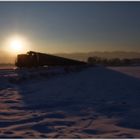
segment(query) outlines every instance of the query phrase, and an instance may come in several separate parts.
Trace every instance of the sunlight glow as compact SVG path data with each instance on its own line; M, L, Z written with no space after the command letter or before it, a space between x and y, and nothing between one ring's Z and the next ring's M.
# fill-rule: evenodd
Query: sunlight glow
M11 55L15 55L27 52L29 49L29 44L27 40L27 39L24 38L24 37L17 35L11 37L8 37L5 41L6 44L4 45L5 47L5 49L3 49Z
M10 46L13 52L14 51L16 53L17 53L21 52L24 46L23 47L23 43L22 40L18 38L14 38L12 41L11 39Z

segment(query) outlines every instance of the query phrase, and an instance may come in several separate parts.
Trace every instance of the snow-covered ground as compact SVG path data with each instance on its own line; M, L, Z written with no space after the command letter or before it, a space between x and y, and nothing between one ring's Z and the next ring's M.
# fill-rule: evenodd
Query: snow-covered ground
M110 69L115 70L122 73L126 74L133 77L140 78L140 66L136 66L130 67L132 66L128 66L124 67L110 67Z
M140 138L140 102L140 72L139 74L140 67L127 68L123 69L123 67L119 68L88 67L90 68L78 69L68 69L58 68L46 70L47 69L29 70L15 70L0 72L0 138Z

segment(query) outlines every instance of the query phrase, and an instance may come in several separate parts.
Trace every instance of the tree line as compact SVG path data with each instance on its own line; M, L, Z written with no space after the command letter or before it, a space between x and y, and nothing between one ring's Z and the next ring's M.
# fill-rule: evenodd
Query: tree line
M109 59L95 56L93 57L89 57L87 61L89 65L90 64L97 65L112 66L123 66L136 65L140 65L140 58L132 58L130 59L126 58L122 59L116 58L111 58Z

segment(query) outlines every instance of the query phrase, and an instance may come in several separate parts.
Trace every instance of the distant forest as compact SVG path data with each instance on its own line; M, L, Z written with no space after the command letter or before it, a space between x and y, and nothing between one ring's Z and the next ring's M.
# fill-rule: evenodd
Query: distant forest
M68 58L75 59L82 61L87 61L88 57L96 56L98 57L110 59L111 58L117 58L121 59L128 58L128 59L135 58L140 58L140 52L129 52L121 51L117 51L107 52L109 51L103 52L99 52L95 51L97 52L87 52L83 53L85 52L81 53L80 52L78 53L79 52L75 53L77 52L73 53L58 53L54 55L56 55Z
M130 66L135 65L136 66L140 66L140 58L134 58L130 59L126 58L122 59L116 58L110 58L110 59L98 57L96 56L94 57L89 57L87 61L89 64L97 65L110 66Z

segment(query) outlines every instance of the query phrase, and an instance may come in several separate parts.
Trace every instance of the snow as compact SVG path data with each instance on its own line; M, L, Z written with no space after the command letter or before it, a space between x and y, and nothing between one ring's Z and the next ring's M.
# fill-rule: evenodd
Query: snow
M140 72L139 74L140 67L111 67L107 68L101 67L75 68L66 69L68 68L56 67L58 68L34 69L12 70L10 72L0 72L0 134L0 138L72 138L140 138L140 106L139 102L140 98Z
M125 66L127 67L110 67L110 69L115 70L124 74L126 74L133 77L138 78L140 78L140 66L132 66L134 67L130 66Z

